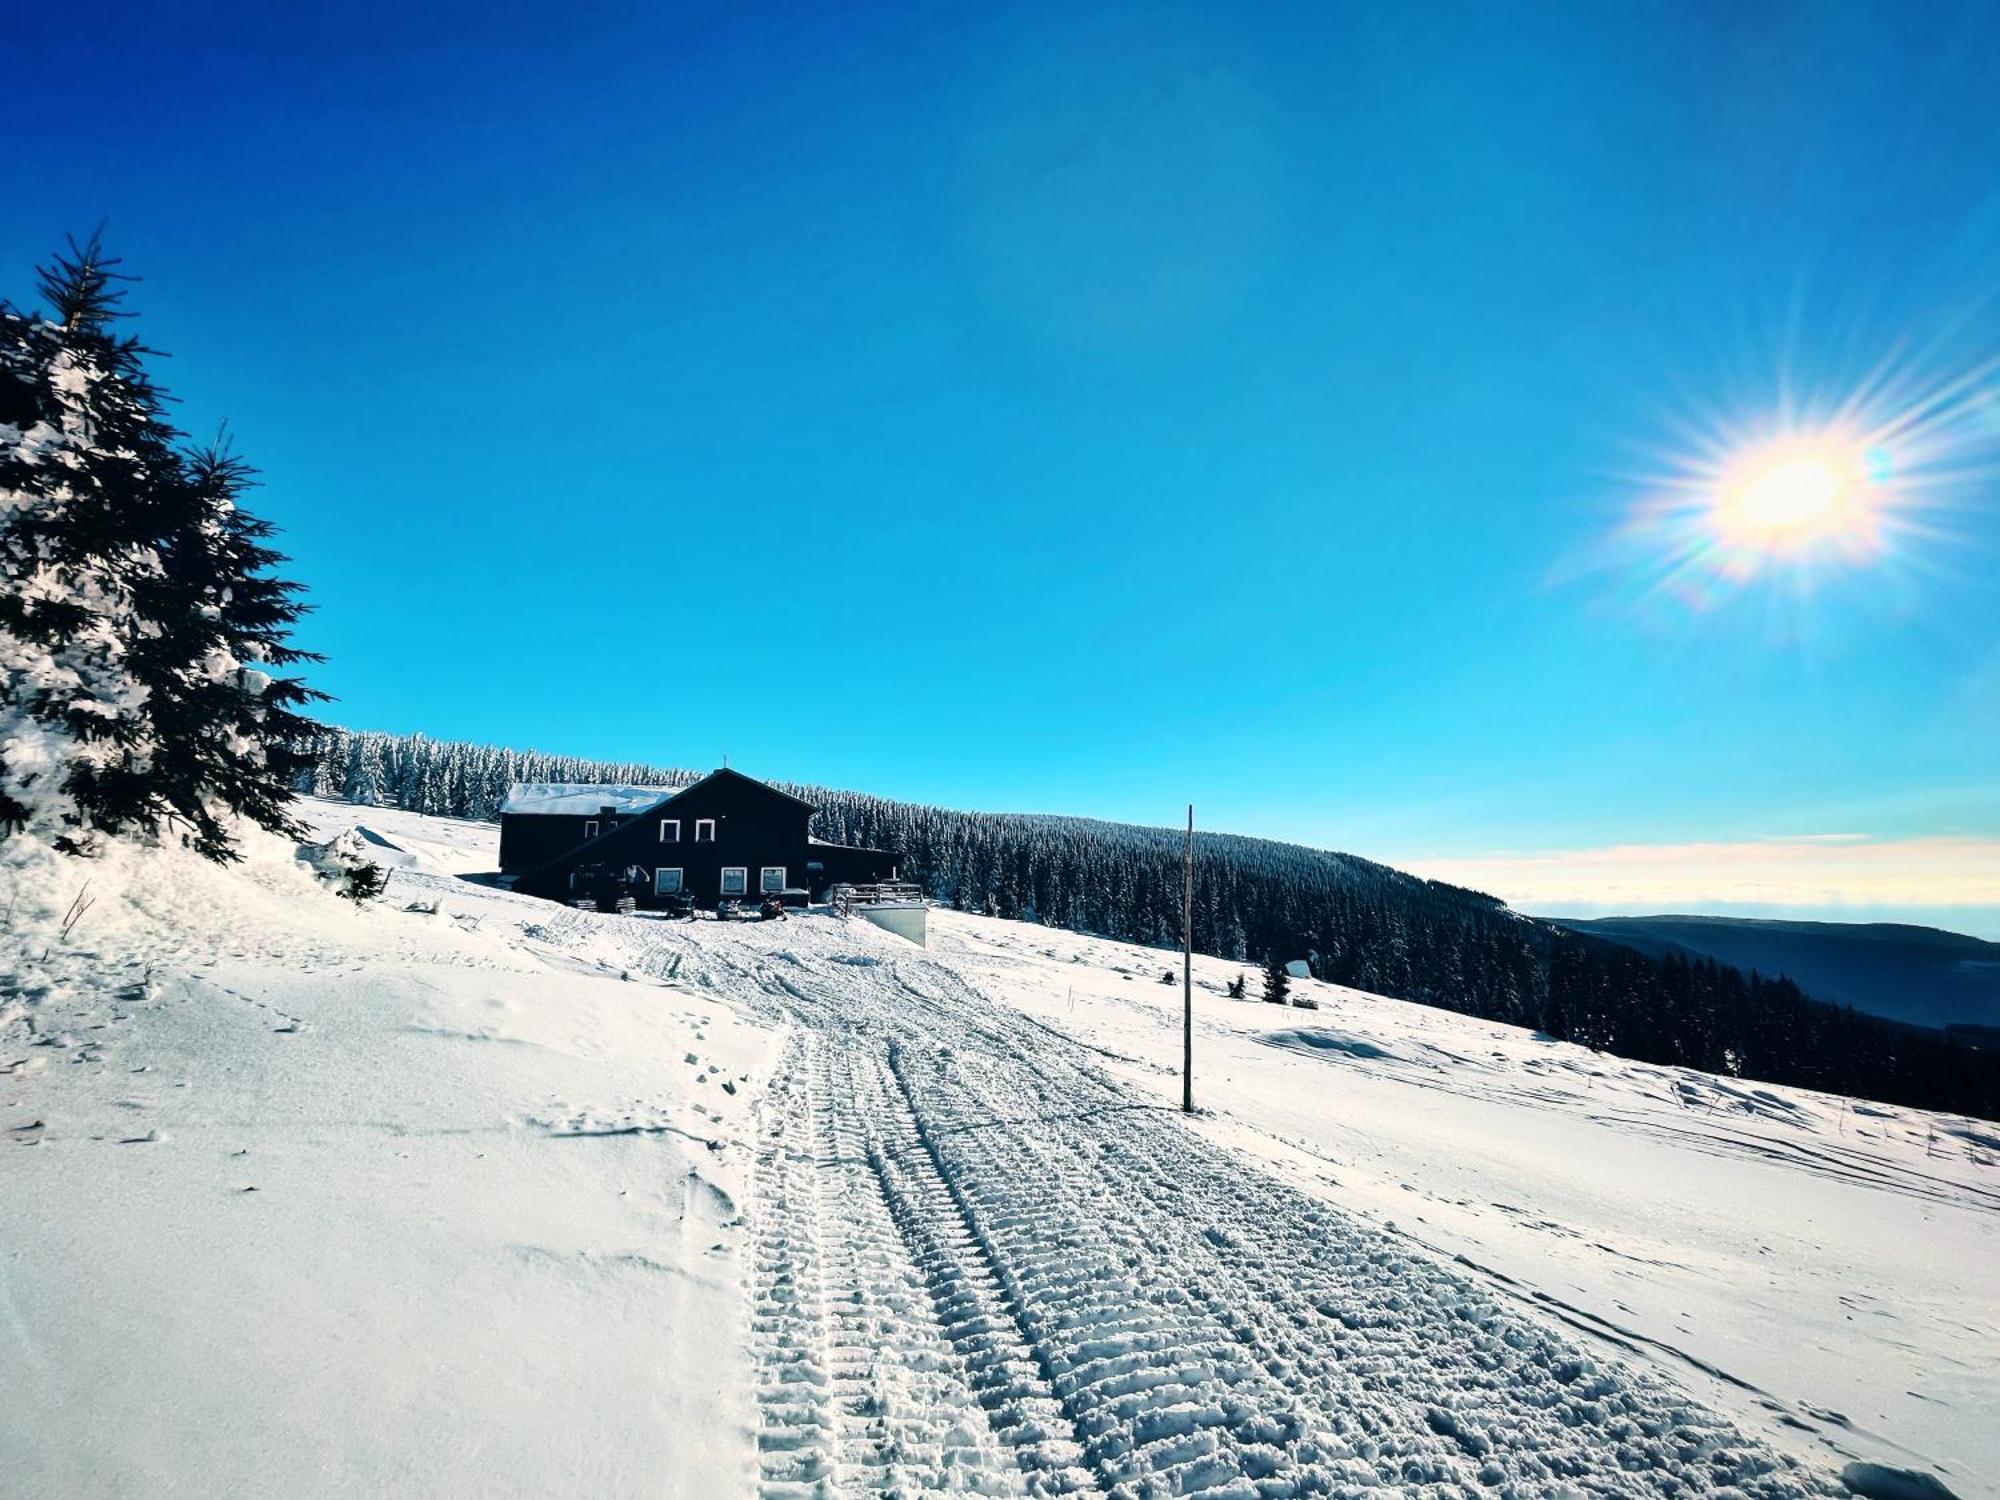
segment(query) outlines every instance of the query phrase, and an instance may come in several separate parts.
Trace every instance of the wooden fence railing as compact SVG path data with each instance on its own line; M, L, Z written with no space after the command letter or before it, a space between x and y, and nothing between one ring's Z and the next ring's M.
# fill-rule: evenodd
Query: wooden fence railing
M830 888L829 902L836 912L847 913L858 907L889 905L905 906L927 904L921 887L901 880L869 883L837 883Z

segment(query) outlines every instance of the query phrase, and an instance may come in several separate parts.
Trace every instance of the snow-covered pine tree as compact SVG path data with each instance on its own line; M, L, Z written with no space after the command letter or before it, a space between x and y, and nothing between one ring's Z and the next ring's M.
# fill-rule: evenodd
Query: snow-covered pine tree
M67 847L77 847L85 829L134 817L145 802L141 784L151 748L143 690L126 657L141 628L136 595L162 568L159 546L178 502L174 432L158 419L159 398L146 379L137 342L110 332L119 293L93 245L42 271L39 286L52 315L44 318L0 303L0 628L0 831L42 830Z
M121 279L94 237L39 273L46 316L0 303L0 697L0 837L27 831L71 852L87 852L97 835L178 833L208 858L231 858L227 813L289 832L291 784L304 763L293 750L309 727L290 710L318 694L264 669L309 659L285 645L285 629L301 611L294 586L269 577L268 527L234 506L247 470L212 455L189 456L162 414L164 396L148 379L138 341L115 333Z
M309 779L302 776L298 788L320 798L333 798L340 795L347 756L348 732L338 727L322 729L313 746L314 759Z
M296 780L311 762L310 744L319 727L296 710L324 697L284 670L319 658L289 645L289 629L305 612L299 584L273 576L269 570L285 558L268 544L275 528L242 508L239 498L255 477L246 463L218 446L186 455L186 479L196 501L187 530L175 538L167 554L170 591L160 605L174 625L133 653L141 668L150 664L155 641L173 639L152 679L149 701L158 730L153 782L198 851L213 859L233 858L225 815L241 816L262 827L295 835L302 832L290 812Z
M1283 1005L1288 1003L1290 977L1283 960L1276 949L1271 949L1267 955L1263 978L1263 1000L1268 1003Z
M343 785L343 795L351 802L362 805L379 805L388 779L383 764L382 748L379 736L360 735L353 738L348 772Z

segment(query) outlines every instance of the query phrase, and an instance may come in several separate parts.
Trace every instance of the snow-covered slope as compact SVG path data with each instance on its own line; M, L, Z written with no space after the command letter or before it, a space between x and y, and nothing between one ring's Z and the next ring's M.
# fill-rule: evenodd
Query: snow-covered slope
M0 874L0 909L13 900L9 986L0 987L0 1362L8 1390L0 1430L0 1494L13 1496L728 1495L751 1484L741 1422L713 1415L741 1405L752 1370L741 1343L741 1201L749 1187L749 1102L777 1034L711 997L620 977L534 938L531 910L396 860L391 903L444 894L438 916L353 907L316 889L288 857L253 839L249 868L228 873L176 855L115 850L100 867L46 861ZM92 899L65 945L50 930L86 879ZM408 847L464 848L451 828L411 823Z
M1846 1457L1944 1470L1961 1495L1990 1491L1994 1364L1992 1143L1911 1113L1835 1117L1823 1100L1634 1068L1481 1022L1329 989L1318 1013L1224 1000L1225 965L1200 963L1201 1120L1165 1108L1179 993L1157 983L1165 955L1047 930L938 913L932 952L830 916L743 927L575 913L455 878L490 857L491 828L315 803L325 832L360 824L394 871L385 899L360 912L325 895L270 845L237 872L121 850L99 867L5 857L17 954L0 1005L0 1347L26 1372L0 1428L0 1471L25 1494L848 1494L927 1491L1286 1495L1376 1487L1447 1494L1828 1493ZM1913 1387L1955 1421L1866 1404ZM1823 1349L1759 1365L1729 1339ZM55 930L85 875L98 895L65 941ZM1852 1391L1845 1425L1816 1408Z
M1513 1028L1304 979L1291 992L1316 1009L1263 1005L1255 970L1244 1002L1222 995L1242 966L1196 956L1196 1090L1204 1135L1457 1264L1505 1299L1576 1331L1588 1345L1677 1379L1778 1446L1840 1466L1856 1457L1941 1471L1959 1494L2000 1494L2000 1125L1629 1062ZM1097 1049L1106 1068L1149 1096L1179 1101L1182 1013L1178 955L954 913L934 913L932 946L985 992Z

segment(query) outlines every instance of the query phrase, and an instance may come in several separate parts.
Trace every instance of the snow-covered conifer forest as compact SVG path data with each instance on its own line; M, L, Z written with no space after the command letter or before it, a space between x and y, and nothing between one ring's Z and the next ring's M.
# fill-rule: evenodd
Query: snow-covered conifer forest
M1812 1000L1785 978L1748 975L1711 961L1653 958L1513 913L1491 897L1415 877L1357 857L1263 839L1198 833L1193 939L1198 952L1238 961L1309 957L1319 977L1492 1020L1527 1026L1629 1058L1991 1117L2000 1113L2000 1059L1931 1031L1896 1025ZM825 838L894 851L902 873L949 907L1158 946L1178 946L1181 921L1181 835L1175 830L1051 816L960 812L852 792L779 782L819 805L815 831ZM492 821L513 781L564 781L678 787L696 778L686 769L543 755L431 738L329 729L318 739L312 768L299 784L318 795L442 816Z

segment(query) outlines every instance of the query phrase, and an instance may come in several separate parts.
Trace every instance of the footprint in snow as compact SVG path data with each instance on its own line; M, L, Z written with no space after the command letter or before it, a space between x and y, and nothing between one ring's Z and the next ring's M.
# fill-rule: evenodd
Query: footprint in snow
M691 1169L684 1181L683 1192L682 1218L693 1217L699 1222L715 1225L725 1225L735 1220L736 1207L733 1197L723 1189Z

